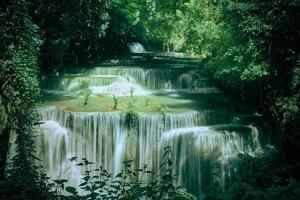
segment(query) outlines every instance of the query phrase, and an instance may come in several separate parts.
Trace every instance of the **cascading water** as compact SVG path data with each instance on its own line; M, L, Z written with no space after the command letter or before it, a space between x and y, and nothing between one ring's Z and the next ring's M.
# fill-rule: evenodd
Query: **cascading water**
M48 173L51 177L58 177L65 167L69 169L63 175L73 185L79 185L82 171L75 165L68 166L68 159L74 156L87 159L97 167L101 166L116 175L122 169L121 162L126 159L135 160L134 169L141 169L145 164L156 173L160 173L160 165L163 148L168 145L172 147L174 164L173 172L177 175L176 185L185 187L199 198L216 190L216 183L223 189L233 175L238 173L235 162L236 151L244 151L249 152L261 149L257 128L248 124L229 124L235 116L230 102L224 94L214 94L217 90L209 79L202 75L199 70L188 68L162 68L116 67L98 67L90 69L74 69L60 76L50 76L44 81L43 88L49 90L71 91L77 94L67 97L75 100L81 98L79 91L89 90L94 96L86 100L86 105L81 105L77 103L73 107L69 105L71 101L63 99L57 94L57 100L46 98L47 103L40 106L39 112L44 123L40 127L40 134L38 140L38 151ZM134 100L137 117L136 126L129 128L126 116L126 109L122 110L130 100ZM108 108L112 106L112 96L122 98L118 104L121 108L106 110L96 109L103 104L108 104ZM169 93L160 89L175 89L180 92ZM152 102L148 98L159 99L158 102ZM170 108L164 110L164 103Z
M168 69L152 68L154 69L131 67L133 68L123 67L95 67L97 68L86 70L88 69L68 69L64 75L58 76L51 76L43 81L43 87L54 90L62 90L81 89L88 86L102 86L111 84L118 76L129 79L129 80L133 80L145 87L151 89L189 89L206 88L213 87L214 83L206 77L202 77L198 72L194 70L186 71L186 69L177 68L173 69Z
M145 53L146 51L142 44L141 44L137 42L132 42L134 43L128 44L128 48L129 47L131 52L134 53Z
M116 76L99 76L95 75L83 76L74 76L70 75L72 76L67 76L63 77L55 76L48 78L44 83L43 81L43 86L49 89L53 90L70 91L74 91L86 88L92 85L95 86L101 86L108 85L114 82L118 77Z
M208 127L204 126L200 127L193 127L174 129L163 134L160 147L168 145L172 146L174 157L174 162L177 167L173 169L173 174L178 174L176 181L177 185L183 185L198 196L203 196L219 189L215 185L219 185L223 190L226 183L237 169L232 158L234 158L237 151L253 151L259 149L260 145L257 139L258 130L254 127L242 127L242 131L238 126L239 129L231 131L225 130L231 126L229 125L222 130L217 130L212 127Z
M131 95L138 96L145 96L151 93L149 92L144 89L139 85L135 83L135 81L129 78L118 77L113 83L105 86L93 86L89 87L89 88L93 94L108 94L114 96L127 96Z

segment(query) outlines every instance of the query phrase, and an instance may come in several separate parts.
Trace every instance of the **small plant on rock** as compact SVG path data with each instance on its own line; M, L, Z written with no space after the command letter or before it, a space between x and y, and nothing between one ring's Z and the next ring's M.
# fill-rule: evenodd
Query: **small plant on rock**
M150 98L147 98L145 101L145 107L149 108L151 104L151 102Z
M163 118L164 122L166 118L166 115L169 111L169 109L167 105L166 104L162 104L161 106L160 104L160 114L162 114Z
M126 123L129 129L134 128L138 127L137 126L138 120L138 116L136 110L136 103L137 99L134 97L130 97L130 99L126 107L125 108L125 117Z
M118 110L119 109L119 105L120 99L118 98L114 95L113 98L114 103L113 110Z
M84 95L84 99L83 104L85 107L88 103L89 98L91 94L89 93L91 92L86 92Z

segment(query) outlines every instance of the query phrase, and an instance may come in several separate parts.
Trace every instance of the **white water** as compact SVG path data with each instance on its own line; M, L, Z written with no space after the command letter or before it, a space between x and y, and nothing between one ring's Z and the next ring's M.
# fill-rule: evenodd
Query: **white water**
M40 154L41 157L46 157L50 159L44 159L44 166L47 166L47 170L51 172L56 171L57 171L60 166L61 163L67 159L68 153L67 151L69 142L68 133L68 131L64 128L60 126L57 122L53 121L46 121L40 126L43 131L41 135L40 136L40 143L43 148L38 148L41 149Z
M150 91L143 88L133 80L129 78L117 77L115 81L112 83L106 86L93 86L89 87L89 88L93 94L106 94L112 96L132 96L130 95L137 96L146 96L152 93Z
M186 128L174 129L163 134L160 147L170 145L173 150L173 161L176 167L173 170L173 174L178 174L176 181L176 185L183 185L193 192L201 196L219 189L214 186L218 183L223 190L226 183L237 170L233 159L238 151L245 151L250 152L260 150L260 146L259 142L257 129L253 127L242 127L245 129L242 134L235 131L222 130L218 131L209 127L190 127Z
M42 125L40 125L41 132L37 140L38 157L42 159L43 165L46 170L48 175L54 179L68 179L70 185L77 186L81 183L81 172L79 167L75 163L71 163L68 159L72 156L71 152L69 151L70 147L70 135L67 129L61 126L58 122L54 121L44 121Z
M103 86L108 85L114 82L117 77L122 77L135 82L140 85L149 89L192 89L213 88L214 84L207 78L203 77L199 71L191 70L186 71L186 70L178 68L179 69L161 69L157 68L149 69L133 67L134 68L125 68L101 67L97 67L89 70L83 69L69 69L67 75L61 76L52 76L45 80L43 84L45 88L49 89L60 90L75 90L82 89L86 87L97 86ZM77 76L73 76L68 73L73 73L77 74Z
M128 44L128 48L129 47L131 52L134 53L144 53L146 52L145 48L141 44L137 42L132 42L134 43Z

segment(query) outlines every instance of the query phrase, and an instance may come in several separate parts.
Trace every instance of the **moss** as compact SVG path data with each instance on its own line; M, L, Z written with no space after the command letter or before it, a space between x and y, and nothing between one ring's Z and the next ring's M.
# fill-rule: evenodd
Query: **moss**
M165 105L168 109L168 112L173 113L183 112L195 110L198 111L212 109L220 109L229 108L230 103L228 103L229 101L224 95L220 94L208 94L186 93L181 92L176 94L172 93L169 94L165 93L154 94L150 96L135 96L136 100L135 105L135 111L145 113L161 113L161 105ZM48 100L46 100L39 106L46 106L57 105L65 108L66 110L78 112L108 112L106 111L115 112L117 109L107 109L110 108L114 108L115 104L114 97L107 96L101 95L96 96L94 95L89 96L88 104L84 106L82 104L82 97L71 97L67 98L60 95L56 95L52 97L47 96ZM122 110L130 101L131 97L118 97L118 110Z
M176 200L197 200L197 198L186 190L187 189L181 188L179 189L177 189L176 192Z

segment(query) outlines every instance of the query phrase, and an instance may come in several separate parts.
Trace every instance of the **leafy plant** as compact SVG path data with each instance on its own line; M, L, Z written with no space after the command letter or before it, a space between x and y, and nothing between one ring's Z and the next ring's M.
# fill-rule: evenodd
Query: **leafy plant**
M169 111L169 109L167 105L166 104L162 104L161 106L160 104L160 113L163 117L163 121L165 121L166 117L166 115Z
M165 104L161 104L163 105L160 105L160 113L165 116L169 111L169 107Z
M113 98L114 104L113 108L114 110L118 110L119 108L119 101L121 100L114 95Z
M84 95L84 99L83 104L85 107L88 103L88 101L91 94L88 92L87 91Z
M148 97L145 101L145 107L150 107L151 105L151 99L149 98Z
M66 180L54 180L54 186L65 191L54 190L55 193L51 196L55 199L59 199L63 200L68 199L105 200L133 200L131 199L140 200L144 199L153 200L161 199L184 200L194 200L195 198L185 190L182 188L178 189L174 186L173 181L175 178L172 174L172 165L173 167L171 147L164 147L164 152L162 162L160 166L162 172L157 176L145 166L141 169L133 170L132 168L133 160L126 160L122 162L123 168L120 173L119 173L113 177L109 172L101 167L94 169L92 165L95 165L84 158L77 165L83 168L84 172L82 179L82 181L78 187L79 188L70 186L65 187ZM147 174L157 178L151 179L144 179L143 177Z
M295 166L283 165L278 165L278 152L272 148L267 150L264 152L255 152L254 154L242 153L238 153L240 161L239 168L242 172L240 176L235 178L235 179L231 185L229 185L225 192L215 199L234 200L241 200L256 199L267 200L274 199L278 200L283 199L290 199L295 200L300 197L300 191L299 189L300 183L293 178L288 175L288 171L293 170L294 167L299 168Z
M133 96L131 96L127 104L123 110L123 111L125 115L125 122L127 126L129 129L133 129L137 127L138 123L138 115L136 111L136 104L137 98Z
M287 124L286 123L293 120L299 111L298 103L297 101L297 97L287 97L283 98L280 98L275 102L274 111L278 118L278 120L281 124L282 128L283 127Z
M38 33L38 28L32 21L28 11L28 2L24 0L18 1L7 1L1 2L0 15L0 22L1 26L0 33L0 88L1 86L0 95L6 109L7 118L6 129L8 133L6 138L2 138L7 145L10 138L15 138L15 153L8 160L7 155L7 149L3 152L1 151L1 160L5 158L5 163L1 163L0 167L6 169L3 175L4 170L1 169L0 194L0 199L34 199L38 196L44 199L48 188L44 183L39 168L36 164L37 160L35 148L35 125L38 124L39 117L35 108L40 96L40 92L38 80L38 63L37 63L39 48L42 42Z

